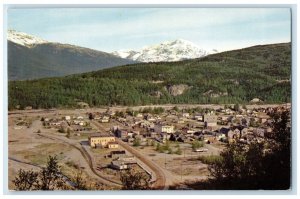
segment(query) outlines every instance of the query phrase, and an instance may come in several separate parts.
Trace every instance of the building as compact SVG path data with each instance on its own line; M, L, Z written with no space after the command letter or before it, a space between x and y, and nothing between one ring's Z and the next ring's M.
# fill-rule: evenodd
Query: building
M203 116L201 115L196 115L195 114L194 119L198 121L203 121Z
M188 113L182 113L182 117L189 118L190 116L190 114Z
M155 132L160 133L167 133L169 134L174 133L174 126L170 125L166 125L158 124L157 126L156 124L154 128Z
M83 116L78 116L77 119L79 120L83 120Z
M138 118L143 118L143 114L139 113L135 116Z
M203 119L205 126L205 128L212 130L215 130L217 127L217 122L218 116L216 115L204 115Z
M217 115L204 115L203 117L203 121L209 123L215 122L216 124L218 117Z
M118 170L124 170L129 168L127 164L125 162L118 160L114 160L116 161L112 161L110 165L111 168Z
M110 149L115 149L119 147L118 143L116 142L108 142L107 147Z
M109 121L109 117L107 116L103 116L101 120L100 118L100 122L103 123L108 123Z
M116 137L123 139L127 138L128 134L128 131L123 129L117 129L115 133Z
M221 127L223 128L219 129L218 140L224 140L225 137L228 141L229 142L233 142L235 140L240 138L241 136L241 132L238 128L234 127L233 128L229 128Z
M126 151L124 150L120 150L118 151L111 151L109 156L114 159L118 159L118 158L126 156Z
M106 134L95 133L95 134L90 135L88 139L89 143L90 146L93 147L99 147L97 146L104 148L104 147L108 147L108 143L113 142L115 142L116 141L114 136L113 136Z
M136 159L134 156L124 155L126 156L119 157L117 160L121 161L127 164L127 165L132 164L137 164L137 160Z

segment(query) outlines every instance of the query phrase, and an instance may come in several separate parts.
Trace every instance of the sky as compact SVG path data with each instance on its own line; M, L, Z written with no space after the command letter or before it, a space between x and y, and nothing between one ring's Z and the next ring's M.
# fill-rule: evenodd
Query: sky
M206 50L216 49L222 51L247 47L255 45L287 42L291 42L291 14L289 8L33 8L29 9L19 8L12 8L8 10L8 18L7 23L8 29L12 29L34 35L49 41L72 44L108 52L119 50L132 49L137 50L143 47L159 43L165 41L171 41L177 39L184 39L192 42Z

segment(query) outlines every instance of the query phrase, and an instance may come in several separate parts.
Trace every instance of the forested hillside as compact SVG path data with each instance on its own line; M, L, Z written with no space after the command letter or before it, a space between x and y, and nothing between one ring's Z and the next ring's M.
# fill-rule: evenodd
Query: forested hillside
M131 60L121 58L108 53L72 45L56 43L47 43L39 44L29 47L24 46L8 41L8 80L22 80L35 79L47 77L55 77L94 71L106 68L134 63L138 63Z
M248 103L254 98L259 98L265 103L281 103L290 101L291 91L291 43L256 46L248 48L220 53L197 59L175 62L142 63L111 68L83 74L57 78L50 78L28 81L9 81L9 108L14 109L18 104L22 108L28 106L35 108L70 107L75 107L78 102L87 102L90 106L111 105L137 105L175 103Z

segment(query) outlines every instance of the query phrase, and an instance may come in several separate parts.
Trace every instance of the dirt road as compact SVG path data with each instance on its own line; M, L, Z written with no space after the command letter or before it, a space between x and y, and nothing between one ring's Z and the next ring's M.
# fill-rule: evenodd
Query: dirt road
M142 154L135 149L119 139L117 139L117 142L124 148L138 159L148 166L155 174L156 176L156 181L153 186L154 188L159 189L168 189L168 186L166 186L166 178L163 171L161 170L159 166L158 166L153 162L147 158Z
M156 180L154 184L153 185L154 188L159 189L168 189L168 186L166 186L166 178L163 171L161 170L159 166L158 166L153 162L147 158L142 154L132 147L127 144L121 140L120 139L116 139L116 140L120 146L121 146L134 156L144 164L152 170L155 174ZM95 125L95 126L99 128L100 131L103 131L104 129L100 124L94 121L91 122Z
M96 167L92 157L89 154L82 146L77 146L79 145L73 142L75 141L72 141L66 138L65 140L65 138L47 134L48 135L42 134L40 134L40 136L45 137L51 139L57 140L63 143L65 143L78 150L81 154L88 164L94 176L97 176L97 179L102 183L111 186L121 188L121 184L114 181L98 173L95 168Z

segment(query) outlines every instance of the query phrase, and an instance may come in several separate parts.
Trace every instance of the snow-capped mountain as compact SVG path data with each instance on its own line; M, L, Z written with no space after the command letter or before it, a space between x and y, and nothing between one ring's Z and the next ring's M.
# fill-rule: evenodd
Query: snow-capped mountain
M106 52L91 49L73 45L54 42L49 42L40 38L16 31L10 29L7 34L8 64L8 80L22 80L62 76L73 74L95 71L111 67L137 63L136 61L121 58Z
M182 39L178 39L174 41L168 41L158 44L150 46L144 47L143 49L139 51L129 50L125 50L115 51L111 53L122 58L132 59L132 60L144 62L149 62L172 61L177 61L202 57L207 55L211 53L202 49L196 45L191 42Z
M28 34L26 33L20 32L13 30L8 30L7 40L8 39L10 41L23 46L30 47L35 46L33 45L48 43L48 41L42 39Z

